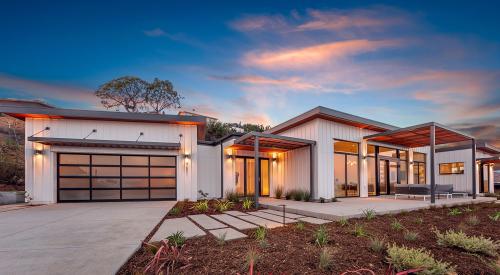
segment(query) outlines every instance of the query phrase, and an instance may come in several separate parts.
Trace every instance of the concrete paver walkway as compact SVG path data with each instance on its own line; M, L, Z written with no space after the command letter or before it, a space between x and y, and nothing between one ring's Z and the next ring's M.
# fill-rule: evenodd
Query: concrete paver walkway
M118 270L138 248L144 239L168 212L175 202L119 202L99 203L69 203L32 207L0 213L0 274L7 274L115 274Z
M239 219L242 219L249 222L257 225L262 226L269 228L274 228L282 226L282 224L277 222L272 221L259 217L251 215L245 215L243 216L238 216Z
M205 229L207 230L224 228L228 226L204 214L200 214L198 215L189 215L188 217Z
M222 229L210 230L209 232L217 238L222 238L224 235L225 240L228 241L238 239L245 238L248 236L232 228L224 228Z
M276 215L282 217L284 212L275 210L268 209L264 209L266 210L261 210L259 211L264 212ZM306 216L294 214L293 213L285 212L285 217L288 218L296 219L305 217Z
M227 214L221 214L217 215L212 215L212 217L239 230L244 230L248 229L257 228L258 226L254 224L250 223L229 215Z
M249 212L249 214L263 218L280 223L283 223L283 217L268 213L259 211L255 211L257 212ZM287 219L285 215L285 222L286 224L290 223L294 223L297 222L296 220L288 218Z
M195 224L186 217L180 218L166 219L152 238L151 241L160 241L177 232L183 232L184 238L190 238L207 235L206 233Z

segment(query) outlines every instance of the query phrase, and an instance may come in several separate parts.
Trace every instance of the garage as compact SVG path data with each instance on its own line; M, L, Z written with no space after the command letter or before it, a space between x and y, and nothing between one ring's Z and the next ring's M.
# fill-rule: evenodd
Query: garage
M101 154L57 153L57 202L107 201L158 200L176 200L176 185L177 181L176 156L158 155L121 155Z

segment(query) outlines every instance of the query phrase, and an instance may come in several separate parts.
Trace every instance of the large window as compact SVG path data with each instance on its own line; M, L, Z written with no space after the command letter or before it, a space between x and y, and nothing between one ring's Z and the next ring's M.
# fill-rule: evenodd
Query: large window
M441 175L461 174L464 174L464 162L456 162L452 163L443 163L439 164L439 171Z
M359 153L359 144L354 142L335 140L334 143L334 181L335 197L346 197L359 196L359 167L358 163Z
M176 199L176 156L146 156L124 155L72 154L59 153L58 158L58 200L62 202L67 201L90 201L127 200L149 200Z
M374 145L368 145L367 148L367 158L368 180L368 195L373 196L377 195L376 186L377 182L376 177L376 149Z
M408 156L408 152L403 150L399 150L399 183L402 184L408 184L408 164L407 160Z
M425 184L426 182L426 155L422 153L413 152L413 171L414 179L413 183L416 184Z

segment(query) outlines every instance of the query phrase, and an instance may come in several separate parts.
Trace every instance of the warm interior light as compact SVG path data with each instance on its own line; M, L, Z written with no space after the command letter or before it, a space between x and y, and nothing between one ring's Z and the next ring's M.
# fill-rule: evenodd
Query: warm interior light
M272 155L272 159L273 163L276 163L278 159L278 156L276 152L273 152Z
M43 153L43 150L35 150L34 153L35 156L40 155L44 154Z

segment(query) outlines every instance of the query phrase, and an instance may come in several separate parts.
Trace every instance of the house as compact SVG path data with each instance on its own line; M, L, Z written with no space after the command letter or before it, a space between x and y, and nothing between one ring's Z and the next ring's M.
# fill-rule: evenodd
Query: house
M141 200L197 200L200 189L210 197L222 197L227 192L232 191L244 195L274 196L275 188L280 187L285 190L300 189L310 191L313 199L341 197L363 197L393 194L396 184L453 184L455 190L475 194L493 191L493 163L498 163L499 150L489 145L478 142L471 136L436 123L429 123L402 128L322 107L315 108L261 133L232 134L213 142L202 141L206 125L206 117L194 115L169 115L64 109L0 100L0 112L25 121L25 154L26 190L36 203L88 201ZM443 147L444 144L462 144L457 147Z

